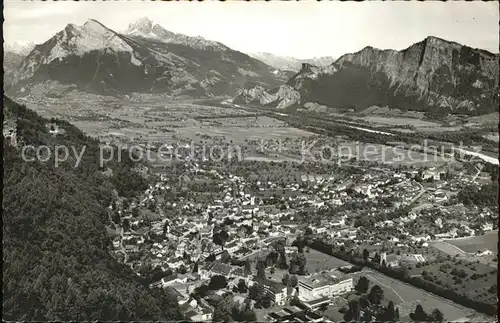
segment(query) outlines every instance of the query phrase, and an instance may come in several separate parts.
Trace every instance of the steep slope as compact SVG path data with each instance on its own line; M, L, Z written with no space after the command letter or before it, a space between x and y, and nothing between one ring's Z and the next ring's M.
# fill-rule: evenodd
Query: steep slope
M277 86L282 78L274 73L274 69L259 61L216 42L208 41L200 37L190 37L170 32L144 18L131 25L125 33L120 34L91 19L82 26L69 25L46 42L35 47L22 64L15 88L16 94L28 92L31 84L49 81L57 81L64 84L75 84L84 91L117 95L137 92L176 95L184 94L194 96L233 95L242 87L259 85L269 87Z
M314 102L329 106L354 108L360 110L373 105L386 106L407 110L430 111L438 113L447 113L451 112L473 114L480 114L498 111L499 97L499 55L461 45L434 37L430 37L401 51L389 50L379 50L368 46L357 53L344 55L329 67L315 67L308 64L303 64L301 71L285 83L299 94L300 98L296 103ZM260 97L240 96L238 100L255 103L260 102Z
M305 63L312 64L310 65L324 66L332 64L336 60L332 57L317 57L309 59L300 59L292 57L282 56L264 52L259 52L257 53L249 53L250 56L259 60L277 69L296 72L300 71L302 64Z
M35 46L35 44L31 42L9 42L11 43L4 42L3 46L4 50L4 60L3 64L4 72L4 89L9 89L13 84L15 80L18 76L19 69L23 60L31 51Z
M4 59L3 63L4 73L3 77L4 83L4 89L8 89L12 86L14 81L18 76L18 72L22 62L25 57L23 54L16 52L8 50L4 50Z
M5 98L4 104L3 189L3 289L2 314L5 321L99 320L106 321L154 320L169 321L181 320L176 301L163 291L149 290L127 266L119 263L106 251L111 243L104 226L107 219L105 207L110 203L113 186L108 178L103 176L99 170L97 142L87 137L75 127L66 122L41 118L35 113ZM79 152L84 145L86 149L82 163L75 169L73 158L55 168L53 157L46 162L33 161L28 163L21 158L22 145L46 145L52 149L57 145L76 148ZM64 134L53 136L47 126L50 122L65 130ZM120 166L108 164L109 168L127 167L126 177L134 176L129 163ZM32 157L31 151L27 150L28 157Z

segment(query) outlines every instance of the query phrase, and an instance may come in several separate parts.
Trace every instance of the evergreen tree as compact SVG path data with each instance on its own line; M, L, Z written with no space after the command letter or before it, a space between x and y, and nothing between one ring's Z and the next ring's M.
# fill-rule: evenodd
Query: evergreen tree
M436 322L443 322L444 318L444 317L442 313L438 308L434 309L431 315L433 321Z
M246 260L245 262L244 269L244 273L246 276L250 276L252 273L251 268L251 264L249 260Z
M365 262L367 262L367 261L369 257L369 251L367 249L363 249L362 255Z
M359 302L356 300L352 300L354 301L349 302L348 308L345 314L344 315L344 320L349 322L350 321L359 321L360 319L360 309Z
M395 311L394 304L391 300L384 312L383 319L383 321L391 321L391 322L396 320L396 315Z
M365 276L361 276L358 281L355 287L356 291L359 293L365 293L368 291L369 285L369 281Z
M422 306L423 305L418 304L416 307L415 311L412 313L410 313L410 318L415 321L420 322L424 322L429 320L429 316L428 315L424 310Z
M258 260L256 264L257 273L257 277L262 279L266 278L265 270L266 266L264 261L262 260Z
M368 298L371 303L376 305L380 304L384 296L383 295L383 291L378 285L374 285L376 286L373 286L368 295Z
M289 274L285 274L282 279L282 283L286 286L290 286L290 278Z

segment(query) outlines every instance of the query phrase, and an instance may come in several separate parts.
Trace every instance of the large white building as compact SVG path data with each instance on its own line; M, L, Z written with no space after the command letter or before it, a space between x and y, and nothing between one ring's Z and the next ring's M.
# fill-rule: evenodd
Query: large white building
M333 273L324 273L306 277L299 278L299 297L306 301L327 297L328 298L346 293L353 290L353 278L338 272Z

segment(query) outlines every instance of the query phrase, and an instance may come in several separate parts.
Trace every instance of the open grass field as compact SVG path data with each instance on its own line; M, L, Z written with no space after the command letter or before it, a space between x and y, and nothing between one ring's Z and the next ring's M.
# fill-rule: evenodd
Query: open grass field
M404 126L409 125L413 126L417 128L422 127L440 127L441 125L437 123L416 118L400 117L392 117L370 116L366 116L361 118L371 124L376 124L394 126Z
M235 127L233 126L242 127L259 127L263 128L272 127L281 127L286 125L286 123L280 120L279 120L265 116L260 116L256 117L252 116L243 116L241 117L220 118L202 119L198 119L203 126L212 126Z
M109 122L103 121L73 121L72 124L79 128L87 134L94 137L101 135L109 130L109 126L110 126Z
M500 116L499 112L493 112L495 113L491 113L478 116L475 116L467 118L467 122L469 123L476 124L485 124L498 125L498 121L500 117Z
M393 301L399 309L401 319L407 321L409 317L409 313L413 312L417 304L421 304L426 312L430 313L435 308L439 308L443 314L446 321L452 321L466 317L470 315L481 316L479 313L454 303L450 301L431 294L425 291L386 276L376 272L367 270L365 276L372 282L378 285L384 289L384 293L386 298ZM489 317L489 322L493 319Z
M466 252L471 253L475 253L479 251L482 251L486 249L490 250L497 254L498 251L498 230L490 231L483 235L459 239L445 241L457 247Z
M306 263L306 267L309 273L313 273L325 270L329 270L340 267L345 266L352 265L347 262L332 256L325 254L311 248L309 251L304 253L307 261Z
M435 241L430 243L431 246L451 256L460 255L464 255L465 253L463 250L448 242L444 241Z
M243 127L198 127L185 127L176 129L177 136L184 138L193 140L202 135L206 135L212 137L224 137L226 142L234 141L232 143L243 143L247 140L259 140L282 139L287 137L292 138L310 137L314 134L296 128L288 127L274 127L266 128L265 131L259 127L251 127L247 128Z
M434 133L445 132L458 131L462 129L463 128L459 126L445 127L430 127L427 126L423 127L418 127L417 130L419 132L425 133L434 132Z

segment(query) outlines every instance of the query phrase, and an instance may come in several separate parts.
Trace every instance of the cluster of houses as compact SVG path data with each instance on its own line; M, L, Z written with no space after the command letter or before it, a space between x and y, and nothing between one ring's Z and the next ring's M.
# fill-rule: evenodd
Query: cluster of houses
M293 221L297 211L305 210L315 211L328 206L339 207L354 201L373 203L382 198L389 198L404 205L422 194L423 186L415 181L418 171L410 170L403 172L379 171L369 172L362 175L353 175L339 183L333 176L302 175L300 183L279 184L270 181L248 183L245 178L211 170L205 170L192 163L191 175L212 178L217 186L216 198L203 203L183 198L166 202L162 196L173 189L168 185L169 177L162 174L159 183L149 188L137 204L132 203L128 210L135 208L147 208L158 217L145 222L142 212L139 217L121 214L129 219L131 229L123 233L112 242L115 249L123 250L129 255L140 255L127 258L132 268L139 268L143 263L143 255L147 254L153 267L173 270L173 274L151 283L151 286L177 290L180 303L186 316L194 321L210 320L214 312L208 303L189 299L190 292L215 276L222 276L227 279L229 291L242 280L249 286L255 283L255 277L241 267L222 262L221 258L228 254L232 259L243 260L255 253L268 249L275 239L293 237L306 227ZM280 321L293 319L314 321L318 319L315 310L331 301L335 296L345 294L353 289L353 278L337 270L299 277L295 293L308 310L296 310L292 307L268 314L269 319ZM323 220L307 225L313 232L330 238L338 245L361 241L360 228L352 226L352 212L342 211ZM432 236L412 232L412 225L422 215L417 211L411 211L406 216L374 223L382 231L386 229L393 232L389 240L399 246L417 245L426 247ZM280 282L265 279L258 282L275 305L284 306L290 298L290 290ZM399 266L426 262L422 254L391 254L381 253L381 261L388 266ZM443 170L430 168L421 172L423 179L440 180ZM433 201L439 202L446 187L441 182L428 192L433 196ZM455 237L457 229L444 232L436 231L434 236L438 238ZM277 196L266 194L267 190L293 192ZM432 224L437 228L443 227L446 221L439 217ZM155 242L144 248L147 235L156 237ZM298 251L287 243L284 252L289 255ZM480 216L487 218L491 217L490 210L482 210ZM373 208L365 216L371 216L381 211ZM221 232L225 233L224 242L216 241ZM459 230L474 231L465 225ZM402 234L408 237L401 242L398 237ZM483 227L487 229L493 226L488 221ZM235 300L241 301L241 295L235 295ZM279 203L267 203L276 198ZM170 214L183 214L176 217ZM162 205L168 205L167 211Z

